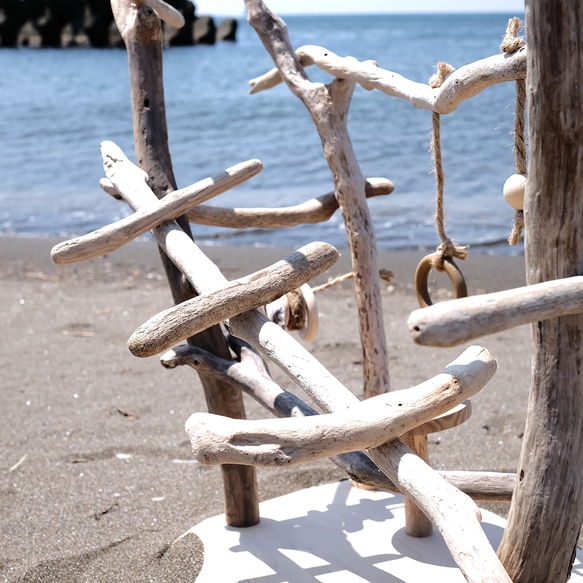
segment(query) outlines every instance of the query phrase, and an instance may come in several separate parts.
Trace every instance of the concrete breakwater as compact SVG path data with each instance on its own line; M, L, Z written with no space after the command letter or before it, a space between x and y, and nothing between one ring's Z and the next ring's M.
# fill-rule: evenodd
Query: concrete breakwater
M0 47L48 47L55 48L78 47L93 47L106 48L123 46L123 42L115 25L110 0L0 0ZM193 3L188 0L165 0L183 14L186 22L185 26L178 30L163 23L165 45L170 46L185 46L197 44L213 44L218 41L234 41L236 37L237 22L233 19L224 20L217 26L211 16L198 17Z

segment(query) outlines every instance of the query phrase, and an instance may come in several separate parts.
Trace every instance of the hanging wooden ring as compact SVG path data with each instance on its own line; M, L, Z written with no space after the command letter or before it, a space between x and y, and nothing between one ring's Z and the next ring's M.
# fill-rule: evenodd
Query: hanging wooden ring
M433 253L424 257L420 262L417 267L415 275L415 288L419 306L423 308L433 305L428 289L428 276L432 268L432 262L437 253ZM444 270L449 277L453 285L454 295L455 299L467 297L467 288L465 280L461 272L455 263L452 258L446 257L443 262L443 266Z

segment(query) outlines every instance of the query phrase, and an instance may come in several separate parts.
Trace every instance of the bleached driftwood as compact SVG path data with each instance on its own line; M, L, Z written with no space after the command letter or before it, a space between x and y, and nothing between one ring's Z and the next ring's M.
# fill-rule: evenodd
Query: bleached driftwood
M359 329L363 352L364 393L366 398L389 390L388 352L385 334L379 281L376 276L378 272L376 243L372 218L366 201L363 176L355 156L347 129L347 119L350 102L355 85L354 81L337 79L328 85L310 82L291 47L284 22L269 11L261 0L245 0L249 23L254 27L290 90L302 101L310 113L321 139L324 153L333 177L336 195L346 228L348 243L351 251L359 322Z
M574 314L536 322L532 327L533 356L531 388L515 493L499 552L500 557L515 583L565 583L570 577L583 515L583 365L583 314ZM547 281L583 275L583 85L581 81L583 45L583 3L579 0L564 0L560 4L527 0L525 12L529 43L527 90L529 109L529 166L525 197L525 250L527 283L532 285Z
M409 332L417 344L432 346L455 346L489 334L503 331L517 326L563 316L583 313L583 276L575 276L556 280L547 281L532 285L505 291L447 301L412 312L408 321Z
M58 264L66 264L86 260L104 255L113 251L152 229L162 222L176 219L197 205L227 191L254 176L263 169L260 160L251 160L236 165L214 176L200 181L190 186L168 194L155 204L88 234L58 244L51 251L52 260Z
M496 369L496 362L490 355L483 352L483 359L466 360L464 356L460 357L461 364L454 361L443 373L417 386L401 391L395 391L367 399L345 411L314 417L262 420L235 420L205 413L194 413L185 424L190 437L195 457L204 464L236 463L258 465L284 465L300 463L361 449L372 448L396 439L408 431L445 413L477 393L490 380Z
M241 351L241 362L227 361L199 348L188 345L180 345L163 354L160 359L164 367L171 368L183 365L187 365L206 374L228 379L232 383L252 397L276 417L292 417L318 415L317 411L307 405L295 395L283 389L267 375L257 374L257 367L246 364L245 352ZM477 501L493 501L510 502L515 481L515 474L488 472L461 472L443 471L438 473L446 480ZM400 493L399 488L380 471L363 452L355 451L330 457L331 461L346 472L353 481L386 490ZM424 434L450 427L450 421L443 422L453 415L458 416L460 407L456 407L450 412L411 431L422 430Z
M352 57L340 57L327 49L319 46L305 45L296 50L295 55L302 66L314 65L339 79L349 79L358 83L368 90L377 89L391 96L407 100L417 108L429 110L442 114L452 113L461 102L476 95L488 87L504 82L526 78L527 51L525 47L511 54L504 53L480 60L462 67L453 72L439 88L431 88L428 84L415 82L396 73L380 68L376 62L371 60L360 62ZM263 75L250 81L252 94L268 89L282 82L282 76L276 67Z
M400 441L397 440L366 451L367 453L386 475L424 511L442 534L456 562L468 580L472 582L510 582L479 524L480 512L471 499L449 484ZM474 362L475 370L483 370L477 361L495 363L487 351L478 347L472 347L447 368L448 373L455 376L467 364ZM327 410L343 411L347 402L356 405L360 403L350 392L338 395L338 399L320 394L320 400L330 400ZM248 445L252 445L253 439Z
M295 206L276 208L227 208L213 207L201 205L194 208L188 212L188 217L191 222L206 225L242 229L247 228L284 228L298 225L315 223L327 221L338 208L338 203L333 193L329 193ZM383 178L367 178L365 184L365 193L367 198L390 194L394 189L394 185L390 180Z
M418 507L422 509L441 534L459 568L469 583L512 583L480 525L481 512L471 499L444 480L406 446L400 441L394 441L367 451L373 462L409 496Z
M151 318L134 332L128 342L129 350L136 356L145 357L160 353L181 341L244 312L268 304L309 281L332 266L338 258L338 252L334 247L326 243L311 243L301 248L285 259L245 277L231 281L223 288L194 298L159 313Z

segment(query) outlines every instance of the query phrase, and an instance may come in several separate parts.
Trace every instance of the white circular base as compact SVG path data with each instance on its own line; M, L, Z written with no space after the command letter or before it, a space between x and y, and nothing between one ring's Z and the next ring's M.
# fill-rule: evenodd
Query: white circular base
M268 583L365 583L369 582L398 583L463 583L465 579L454 562L441 536L435 529L431 538L410 538L404 531L404 505L402 496L385 492L369 491L352 487L349 480L299 491L260 504L261 523L249 528L226 527L224 514L205 520L189 531L200 537L204 545L204 564L196 583L234 583L245 582ZM499 545L506 520L483 509L483 528L495 549ZM578 553L570 582L583 582L582 556Z

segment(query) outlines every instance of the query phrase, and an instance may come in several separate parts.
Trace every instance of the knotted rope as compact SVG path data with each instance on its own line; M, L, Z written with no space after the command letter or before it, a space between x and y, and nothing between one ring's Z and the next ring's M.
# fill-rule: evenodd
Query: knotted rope
M440 114L433 111L433 129L431 147L435 167L436 183L436 208L435 221L439 236L442 242L437 248L432 260L432 267L438 271L444 271L443 264L446 258L458 258L462 260L466 259L467 255L467 246L458 246L447 236L444 225L445 221L444 204L444 176L443 172L440 139ZM447 63L439 62L437 66L437 72L430 78L429 83L432 88L436 88L441 87L447 76L456 69Z
M525 135L526 83L524 79L520 79L516 81L516 90L517 96L516 105L514 135L515 139L514 151L516 162L516 170L517 174L527 174ZM512 54L524 46L525 42L524 38L518 37L522 24L517 16L509 20L506 33L500 46L501 51L508 54ZM508 239L509 244L514 246L518 244L524 227L524 214L523 210L517 210L515 214L515 221L512 232Z

